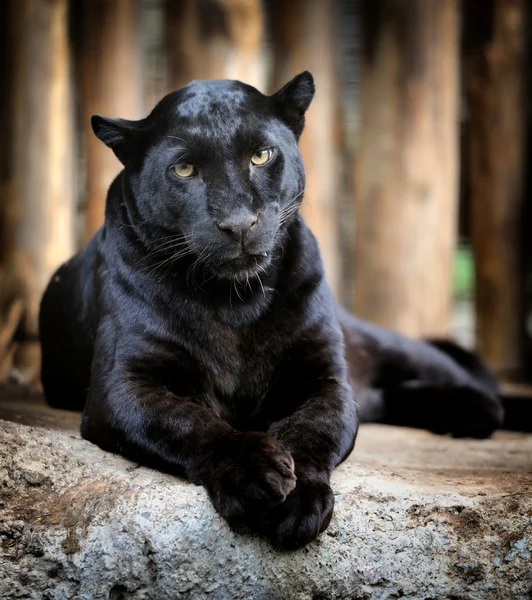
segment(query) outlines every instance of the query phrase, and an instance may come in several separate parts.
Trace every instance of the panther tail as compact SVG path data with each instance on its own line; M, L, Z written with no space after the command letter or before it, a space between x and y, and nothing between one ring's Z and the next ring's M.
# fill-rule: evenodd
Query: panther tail
M495 378L477 356L450 341L442 340L423 341L415 340L359 319L344 309L338 306L337 313L344 335L351 384L359 403L361 419L425 428L440 433L450 433L455 436L486 437L503 425L504 416Z
M492 394L499 394L497 381L495 377L483 360L475 353L464 348L451 340L445 339L427 339L426 341L433 346L450 357L459 365L468 372L485 387L488 392Z

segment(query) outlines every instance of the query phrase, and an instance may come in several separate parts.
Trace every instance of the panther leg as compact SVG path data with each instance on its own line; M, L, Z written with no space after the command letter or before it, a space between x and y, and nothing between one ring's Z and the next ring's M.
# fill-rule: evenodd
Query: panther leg
M441 434L449 433L456 437L486 438L502 425L504 417L503 407L498 397L489 395L473 387L428 383L420 381L410 381L396 387L392 387L383 390L384 412L381 422L392 424L423 428Z

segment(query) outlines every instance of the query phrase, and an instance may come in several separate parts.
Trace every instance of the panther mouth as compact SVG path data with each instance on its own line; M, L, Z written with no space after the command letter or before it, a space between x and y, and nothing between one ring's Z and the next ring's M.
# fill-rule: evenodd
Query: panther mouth
M249 254L237 257L230 260L224 261L216 264L213 269L218 277L222 279L234 279L244 281L248 278L265 271L270 262L270 258L268 254Z

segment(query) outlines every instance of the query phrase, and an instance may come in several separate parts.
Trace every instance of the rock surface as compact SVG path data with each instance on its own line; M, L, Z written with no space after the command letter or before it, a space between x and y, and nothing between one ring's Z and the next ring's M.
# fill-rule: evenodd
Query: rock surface
M212 508L203 489L103 452L78 436L79 416L50 409L33 399L0 399L0 524L0 598L73 600L125 599L297 600L427 599L515 600L532 598L532 435L501 432L488 441L454 440L419 431L372 425L362 427L355 452L334 474L335 512L330 528L306 549L291 553L277 553L263 540L230 530Z

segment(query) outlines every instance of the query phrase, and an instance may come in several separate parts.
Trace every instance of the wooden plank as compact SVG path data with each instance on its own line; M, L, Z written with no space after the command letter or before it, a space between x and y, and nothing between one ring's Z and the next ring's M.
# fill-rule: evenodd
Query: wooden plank
M13 93L14 43L12 25L12 12L14 8L14 0L6 0L0 3L0 83L2 90L0 97L0 130L2 134L2 142L0 146L0 279L10 257L14 243L13 237L15 216L13 196L14 164L13 139L14 133L13 110Z
M185 0L178 2L166 0L166 41L169 79L170 89L175 89L187 84L194 79L209 79L224 78L240 80L261 89L264 84L264 61L261 55L263 35L263 9L261 0L207 0L200 2L193 0Z
M140 71L141 60L138 15L138 0L83 0L78 17L81 21L81 32L82 38L80 60L82 103L82 131L86 152L87 174L87 191L84 238L87 242L103 222L106 197L109 186L122 167L111 151L94 136L90 124L90 116L96 113L111 116L134 119L143 116Z
M274 58L273 81L272 92L303 70L309 70L314 76L316 87L316 96L307 114L306 126L299 142L306 168L306 187L302 213L306 221L318 240L324 262L327 279L336 297L340 296L341 263L339 237L339 197L341 170L339 156L342 138L339 134L339 79L336 62L337 49L336 45L337 27L335 19L336 3L332 0L315 0L286 2L282 0L274 0L272 4L272 23Z
M449 331L452 293L452 259L455 246L457 210L458 122L458 30L457 1L416 0L406 3L400 0L364 0L362 4L364 45L361 69L361 100L360 131L355 160L354 200L355 205L354 306L358 316L412 336L447 335Z
M15 258L18 273L25 283L27 329L33 333L37 331L37 316L40 297L52 273L74 250L74 204L72 160L73 154L70 85L70 66L67 27L67 0L19 0L13 16L16 61L14 91L15 120L14 163L15 174L14 191L17 213L14 235Z
M72 159L73 155L70 83L70 60L67 25L67 0L18 0L10 15L14 57L13 96L13 178L11 192L13 215L12 249L9 253L9 261L14 275L12 297L22 297L24 301L24 320L22 328L26 339L36 340L39 303L43 291L53 271L74 252L74 201ZM14 360L23 380L30 383L37 379L39 360L39 347L36 341L20 345Z
M465 84L470 118L469 171L472 211L472 229L476 268L477 349L501 378L515 378L522 368L522 291L521 236L524 207L525 136L526 130L525 63L526 27L525 18L526 0L491 0L480 5L473 0L469 0L465 5Z

